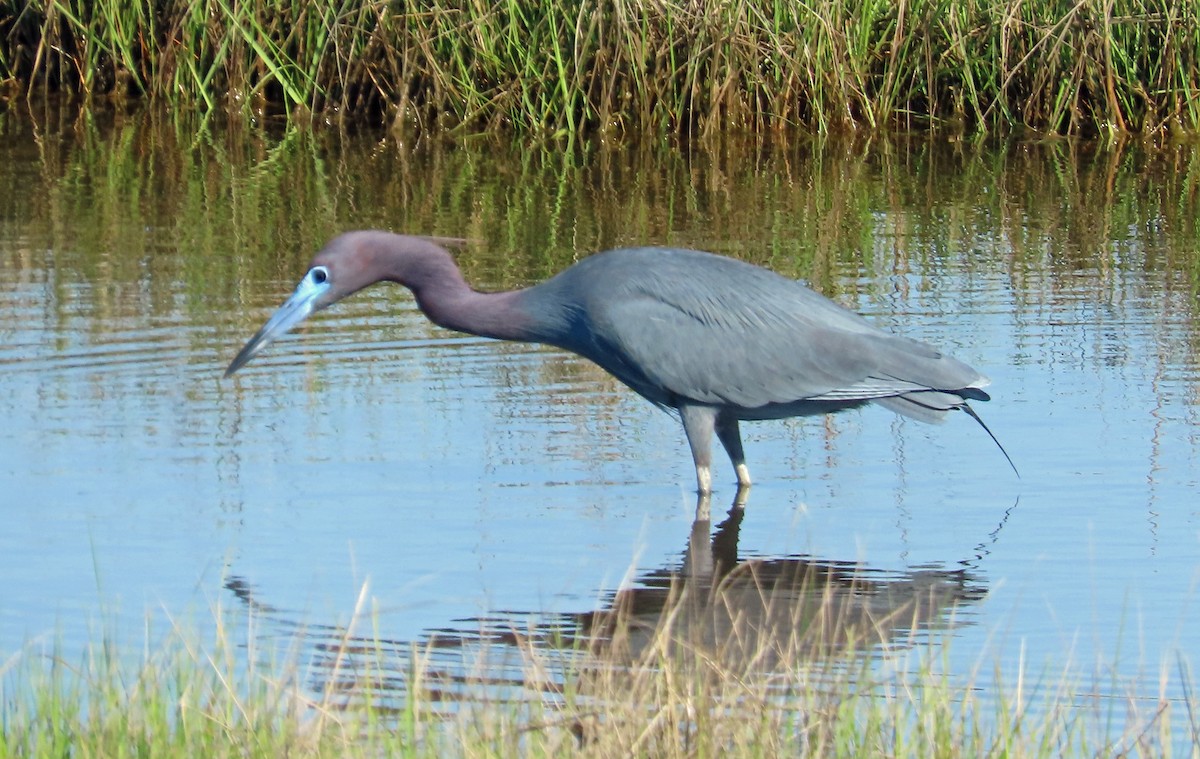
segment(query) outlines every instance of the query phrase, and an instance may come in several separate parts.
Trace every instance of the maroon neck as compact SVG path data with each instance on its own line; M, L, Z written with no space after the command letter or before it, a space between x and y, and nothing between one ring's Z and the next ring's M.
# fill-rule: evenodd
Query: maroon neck
M406 286L413 292L419 308L436 324L445 328L486 337L509 340L530 340L538 337L530 332L528 315L520 306L524 291L482 293L474 290L467 284L454 260L445 250L431 242L413 239L402 251L390 247L382 256L381 267L386 273L383 278Z

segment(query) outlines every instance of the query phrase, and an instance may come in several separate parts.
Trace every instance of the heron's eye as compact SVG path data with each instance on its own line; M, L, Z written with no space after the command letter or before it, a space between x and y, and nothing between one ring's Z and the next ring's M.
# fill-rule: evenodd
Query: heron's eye
M329 276L327 268L323 266L317 266L312 269L310 273L312 280L315 284L323 284L328 280Z

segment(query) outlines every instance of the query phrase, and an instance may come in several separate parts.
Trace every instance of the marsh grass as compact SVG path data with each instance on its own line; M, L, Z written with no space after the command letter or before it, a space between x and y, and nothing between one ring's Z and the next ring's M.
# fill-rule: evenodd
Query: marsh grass
M183 109L228 110L250 119L276 115L298 122L333 119L390 123L407 130L511 131L552 135L575 135L593 132L707 134L735 129L759 132L795 126L823 131L931 125L974 130L1027 128L1043 132L1079 134L1157 133L1200 126L1200 14L1194 4L1163 0L971 0L931 0L797 3L771 0L696 3L683 0L531 3L432 0L400 5L382 0L335 0L329 3L151 0L0 0L0 80L29 93L81 93L86 104L101 98L150 97Z
M747 564L712 588L673 581L652 610L619 594L601 611L536 627L511 624L405 643L384 638L365 586L352 620L338 628L292 626L281 657L258 648L273 611L251 602L242 610L215 609L207 635L173 622L166 638L136 658L104 636L75 662L58 650L40 653L34 645L9 657L0 671L0 756L478 756L733 756L938 757L1168 756L1200 750L1187 664L1178 662L1186 702L1170 701L1164 669L1161 693L1144 700L1133 688L1096 694L1067 667L1057 670L1020 667L1015 682L946 674L955 609L906 591L883 611L858 601L884 592L859 578L807 572L800 584L770 584ZM765 610L792 618L791 628L765 624ZM720 637L711 636L716 620L729 624Z

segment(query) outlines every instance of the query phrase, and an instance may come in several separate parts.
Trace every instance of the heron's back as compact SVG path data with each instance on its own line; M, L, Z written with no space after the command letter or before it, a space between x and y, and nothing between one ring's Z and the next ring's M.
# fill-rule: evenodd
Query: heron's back
M528 291L527 305L545 320L546 332L540 339L586 356L655 403L675 407L687 403L719 406L745 419L817 414L877 401L896 411L931 422L968 398L987 399L981 388L989 382L981 373L925 344L888 333L800 283L751 264L703 252L664 248L617 249L592 256Z

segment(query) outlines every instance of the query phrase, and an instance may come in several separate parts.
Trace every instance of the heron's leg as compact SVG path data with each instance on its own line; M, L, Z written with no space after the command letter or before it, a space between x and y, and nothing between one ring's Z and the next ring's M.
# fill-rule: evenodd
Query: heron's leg
M735 469L740 492L749 487L751 482L745 459L737 418L724 414L717 414L715 422L715 431L718 438L727 452Z
M691 449L696 469L698 492L703 495L711 493L711 442L717 419L716 409L707 406L685 405L679 408L680 417Z

